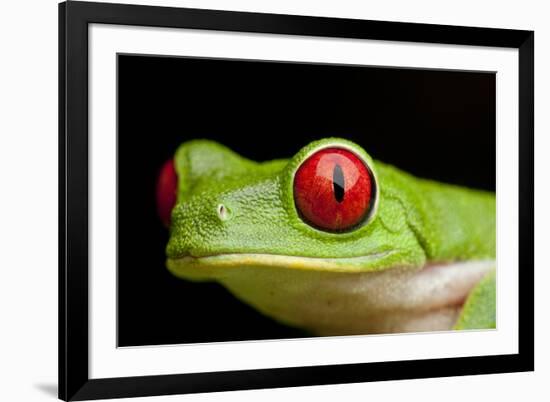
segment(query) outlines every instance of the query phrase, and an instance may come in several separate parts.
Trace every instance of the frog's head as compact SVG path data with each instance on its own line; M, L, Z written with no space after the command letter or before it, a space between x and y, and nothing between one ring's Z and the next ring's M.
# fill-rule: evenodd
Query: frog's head
M167 247L168 267L174 274L188 278L203 279L219 276L222 271L234 267L251 267L266 266L279 268L336 272L356 272L380 270L397 266L419 266L424 260L424 253L407 221L407 205L386 190L385 186L392 186L391 169L378 172L375 162L361 147L349 141L336 138L328 138L308 144L290 159L258 163L244 158L218 143L202 140L186 142L179 147L172 162L166 166L160 180L159 191L160 209L170 227L170 239ZM171 191L177 194L174 200L162 195Z

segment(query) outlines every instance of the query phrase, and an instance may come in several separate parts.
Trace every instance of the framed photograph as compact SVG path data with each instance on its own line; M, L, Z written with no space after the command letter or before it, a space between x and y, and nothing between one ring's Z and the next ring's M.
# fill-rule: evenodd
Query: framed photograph
M533 198L534 32L528 31L68 1L59 5L59 234L59 396L64 401L507 372L533 370Z

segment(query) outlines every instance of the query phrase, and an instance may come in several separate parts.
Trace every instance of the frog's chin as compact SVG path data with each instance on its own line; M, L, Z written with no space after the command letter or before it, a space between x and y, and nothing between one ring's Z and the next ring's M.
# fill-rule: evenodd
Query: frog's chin
M345 269L346 261L254 254L242 255L229 255L194 258L188 257L168 260L167 266L174 275L193 280L217 280L238 298L253 306L261 312L285 324L300 327L322 335L337 335L448 330L452 329L463 303L475 285L495 267L495 260L486 260L430 263L416 269L401 267L364 271ZM366 257L375 260L384 260L384 255L373 255Z

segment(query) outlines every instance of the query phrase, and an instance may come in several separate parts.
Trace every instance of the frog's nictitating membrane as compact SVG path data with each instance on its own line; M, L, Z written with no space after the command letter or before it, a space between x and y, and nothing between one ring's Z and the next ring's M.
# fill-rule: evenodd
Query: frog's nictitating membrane
M167 267L175 276L194 281L217 281L240 299L276 321L321 335L335 335L495 328L495 197L492 193L416 178L392 166L374 160L357 144L338 138L328 138L308 144L290 159L256 162L243 158L220 144L205 140L185 141L163 168L157 186L157 200L160 217L171 230L167 250Z

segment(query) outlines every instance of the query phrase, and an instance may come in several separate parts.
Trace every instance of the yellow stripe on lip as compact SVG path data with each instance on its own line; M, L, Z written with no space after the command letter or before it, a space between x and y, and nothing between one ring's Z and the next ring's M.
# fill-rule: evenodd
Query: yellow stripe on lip
M223 268L246 267L256 266L319 271L344 272L357 272L376 271L384 268L365 268L363 264L380 260L394 253L391 251L384 251L363 256L336 258L289 256L284 255L253 253L233 253L199 257L187 256L176 258L169 258L167 264L170 271L177 275L182 269L186 271L190 269L201 269L209 267Z

